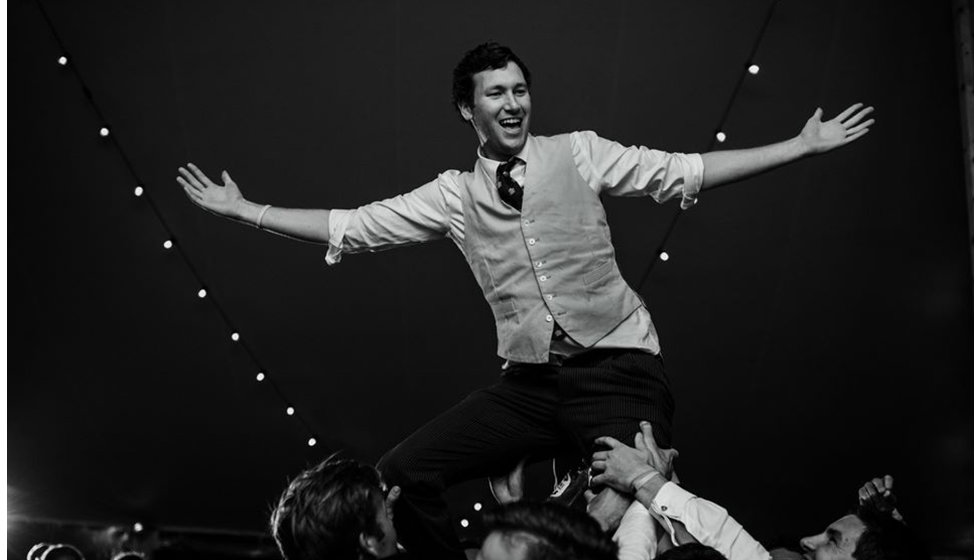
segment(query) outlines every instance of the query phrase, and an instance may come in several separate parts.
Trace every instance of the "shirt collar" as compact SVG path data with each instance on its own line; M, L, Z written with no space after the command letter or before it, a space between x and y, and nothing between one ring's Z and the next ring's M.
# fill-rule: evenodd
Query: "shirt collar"
M494 177L498 166L504 162L488 158L483 155L481 149L477 147L478 164L490 177ZM515 156L519 159L526 165L527 161L530 141L530 135L528 135L528 139L520 152Z

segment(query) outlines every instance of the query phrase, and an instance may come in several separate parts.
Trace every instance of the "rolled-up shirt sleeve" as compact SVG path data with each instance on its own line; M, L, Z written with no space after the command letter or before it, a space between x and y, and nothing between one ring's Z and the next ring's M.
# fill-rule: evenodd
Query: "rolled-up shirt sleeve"
M350 210L331 210L329 217L329 228L330 240L325 259L329 266L338 263L344 254L351 253L379 251L443 238L448 234L450 221L447 210L446 197L447 182L452 181L454 172L445 172L434 180L407 193Z
M650 196L659 204L674 198L680 198L680 207L686 209L697 203L697 195L702 185L704 165L700 154L670 153L640 146L626 147L616 142L604 139L591 130L572 133L572 145L573 157L580 172L590 186L600 194L604 193L614 196Z
M722 507L710 501L698 497L688 492L675 483L668 482L659 491L650 505L650 514L657 516L662 516L683 523L689 533L703 545L716 549L729 560L770 560L770 553L757 541ZM672 528L670 532L673 539Z

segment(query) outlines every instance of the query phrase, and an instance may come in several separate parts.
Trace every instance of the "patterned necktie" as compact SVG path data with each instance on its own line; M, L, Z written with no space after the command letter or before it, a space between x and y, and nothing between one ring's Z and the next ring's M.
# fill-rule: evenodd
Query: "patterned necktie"
M497 178L497 188L500 198L508 205L520 211L522 207L523 189L511 176L511 170L521 160L515 156L510 158L507 162L498 165L496 174Z

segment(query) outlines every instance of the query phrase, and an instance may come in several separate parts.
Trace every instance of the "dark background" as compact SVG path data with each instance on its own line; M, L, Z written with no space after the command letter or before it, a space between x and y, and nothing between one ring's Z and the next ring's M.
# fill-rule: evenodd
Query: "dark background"
M53 24L178 243L281 391L321 440L307 448L309 433L257 373L177 253L161 248L167 234L113 146L97 135L100 123L71 72L55 63L61 52L35 2L8 2L9 249L8 506L10 516L258 532L287 478L334 450L371 462L424 422L499 375L491 315L457 250L449 240L381 254L352 255L328 269L320 247L292 242L214 217L192 206L175 183L176 166L192 160L214 177L227 168L249 199L276 205L347 208L410 190L447 168L472 169L476 137L454 115L450 102L450 71L465 50L490 38L510 45L534 71L534 132L544 135L587 128L620 142L694 153L708 148L770 5L767 1L545 2L44 2ZM972 261L951 4L933 1L785 1L778 3L754 60L763 71L745 79L725 125L727 149L773 142L796 134L817 105L830 117L857 100L876 106L873 132L844 149L703 195L669 237L670 257L640 289L657 323L678 407L674 424L680 472L690 490L724 505L755 536L770 544L817 532L851 505L861 482L888 472L896 477L903 511L937 549L972 550ZM613 199L606 203L622 271L636 287L675 209L643 199ZM473 483L453 494L454 509L463 517L473 501L490 499L483 483Z

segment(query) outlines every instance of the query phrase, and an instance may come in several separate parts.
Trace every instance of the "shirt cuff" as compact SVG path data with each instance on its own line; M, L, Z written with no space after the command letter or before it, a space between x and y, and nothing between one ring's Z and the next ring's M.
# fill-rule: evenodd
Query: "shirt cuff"
M661 488L653 499L650 506L651 512L661 515L665 515L679 520L680 513L687 501L697 497L673 482L667 481Z
M681 517L681 513L686 502L696 497L674 483L668 480L661 488L651 502L648 510L651 515L655 517L663 520L662 524L668 532L674 545L679 547L673 527L668 520L671 519L679 521Z
M692 168L689 175L691 180L685 182L682 188L682 199L680 205L681 209L685 210L693 206L698 202L697 195L701 189L703 181L704 164L700 154L688 154Z
M353 212L352 210L330 210L329 215L329 241L328 248L325 258L327 265L334 265L339 263L343 255L343 243L346 231Z

